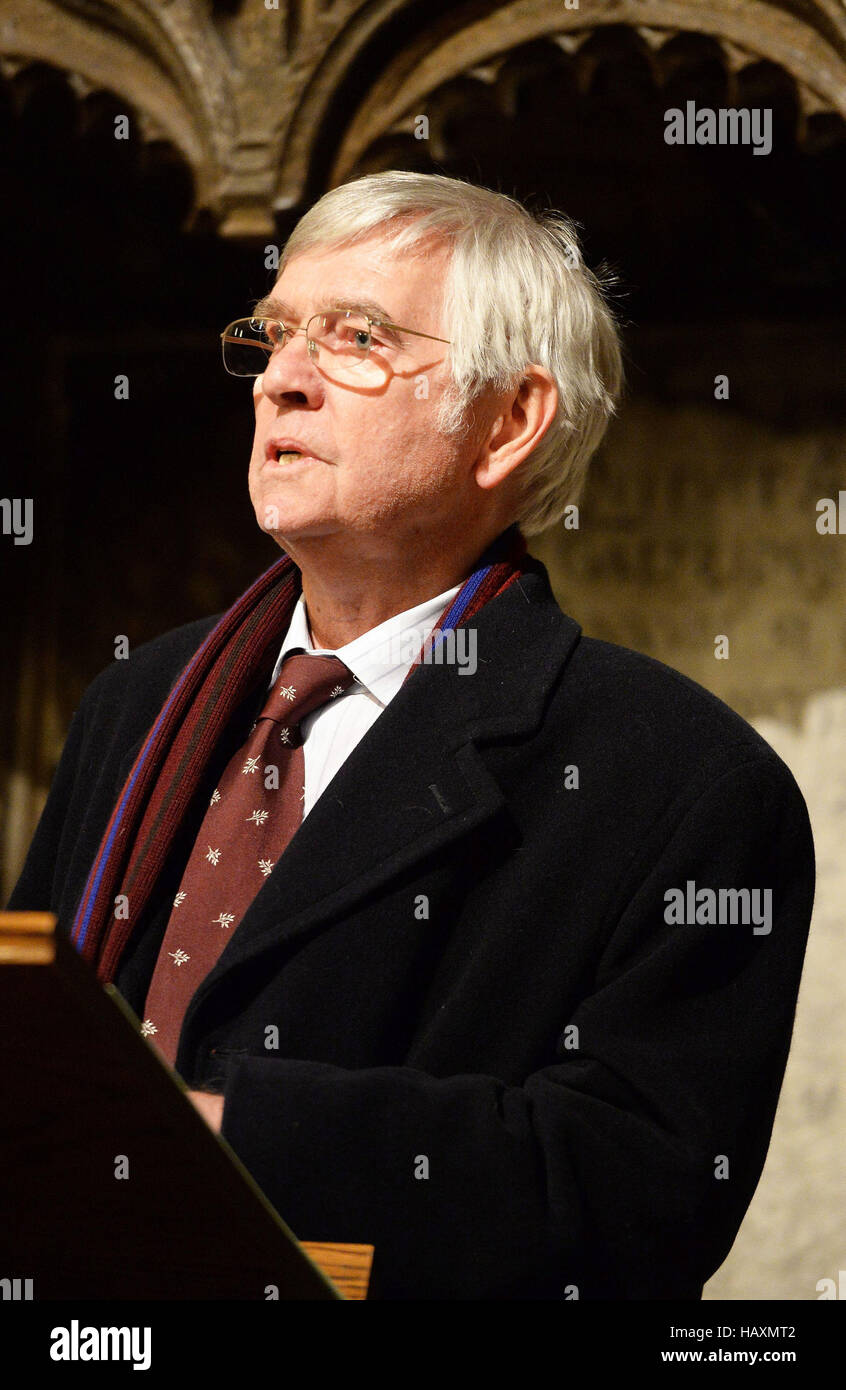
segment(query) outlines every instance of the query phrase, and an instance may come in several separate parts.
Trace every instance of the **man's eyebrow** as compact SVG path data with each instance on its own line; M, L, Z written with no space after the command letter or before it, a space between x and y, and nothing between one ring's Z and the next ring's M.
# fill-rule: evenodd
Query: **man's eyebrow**
M375 320L394 322L393 317L389 311L375 300L364 298L350 298L333 296L321 305L321 309L363 312ZM258 301L253 310L253 316L266 317L274 317L286 322L297 319L297 314L293 307L284 301L276 298L271 294Z

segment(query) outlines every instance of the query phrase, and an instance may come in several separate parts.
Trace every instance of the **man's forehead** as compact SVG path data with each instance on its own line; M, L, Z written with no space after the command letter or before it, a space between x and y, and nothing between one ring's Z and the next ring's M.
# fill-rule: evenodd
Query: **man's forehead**
M285 265L269 295L261 301L262 311L296 318L309 309L358 309L374 317L398 322L412 304L419 316L421 306L431 309L433 275L437 274L431 255L393 249L391 242L380 236L349 246L316 248L298 253ZM439 247L429 248L436 256Z
M393 310L384 304L366 295L346 294L335 294L327 290L321 290L319 296L319 310L358 310L375 319L393 320ZM289 298L275 290L257 304L254 313L277 317L284 320L301 318L310 306L301 306L295 298Z

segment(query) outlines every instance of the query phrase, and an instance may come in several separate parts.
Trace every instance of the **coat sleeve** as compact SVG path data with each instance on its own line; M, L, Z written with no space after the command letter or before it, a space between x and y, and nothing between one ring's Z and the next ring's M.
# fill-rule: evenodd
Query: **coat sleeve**
M437 1076L403 1066L350 1070L315 1062L247 1057L231 1059L226 1076L222 1132L299 1238L374 1244L372 1296L383 1298L694 1298L728 1253L763 1168L790 1043L814 888L813 844L805 803L789 771L775 756L754 756L720 777L684 811L669 813L645 845L637 868L627 873L590 992L561 1026L563 1037L549 1063L514 1086L488 1074ZM772 890L770 924L668 923L664 893L690 881L701 888Z

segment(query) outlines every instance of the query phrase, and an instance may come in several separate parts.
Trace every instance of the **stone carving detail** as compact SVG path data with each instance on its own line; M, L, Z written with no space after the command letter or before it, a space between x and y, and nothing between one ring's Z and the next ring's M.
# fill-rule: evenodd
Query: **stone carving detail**
M318 142L335 148L335 158L322 181L331 185L349 176L370 146L391 131L403 129L433 91L466 72L490 81L508 50L540 38L554 38L566 54L576 54L586 38L609 25L632 26L654 51L679 31L716 37L731 71L762 57L784 67L795 80L804 113L830 109L846 115L846 8L836 0L806 0L800 8L789 0L583 0L577 11L535 0L500 5L459 25L449 7L436 4L423 18L415 11L403 36L377 53L371 41L404 10L403 0L127 0L7 0L0 0L0 53L15 65L38 60L73 73L86 83L116 93L135 108L142 132L162 134L180 150L194 173L196 209L212 212L224 237L263 237L275 233L275 213L301 204L308 196Z

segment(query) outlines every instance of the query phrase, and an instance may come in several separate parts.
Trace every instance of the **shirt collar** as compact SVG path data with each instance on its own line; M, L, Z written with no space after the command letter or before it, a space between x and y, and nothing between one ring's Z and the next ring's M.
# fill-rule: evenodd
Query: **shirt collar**
M273 673L271 684L276 681L283 660L294 648L311 654L336 656L344 662L367 693L381 705L386 705L398 691L426 638L438 619L463 586L459 583L448 590L392 617L342 647L333 650L314 647L310 637L304 596L301 592L295 607Z

